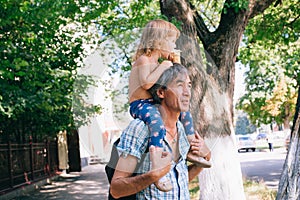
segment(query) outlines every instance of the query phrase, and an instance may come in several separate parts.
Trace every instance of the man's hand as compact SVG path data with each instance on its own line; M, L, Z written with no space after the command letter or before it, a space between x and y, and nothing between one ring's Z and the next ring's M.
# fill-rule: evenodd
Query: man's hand
M196 163L188 166L189 170L189 181L193 180L203 169L203 167L209 168L211 165L209 161L211 157L211 153L209 149L206 145L204 141L196 131L195 136L195 137L190 143L190 147L191 155L196 155L196 158L193 156L189 157L190 152L188 155L188 160L190 159L191 162ZM197 158L205 159L204 162L198 159ZM201 164L197 163L198 162L199 162L201 161ZM197 161L197 162L193 162L193 161Z
M195 134L195 138L191 141L190 146L191 144L191 150L193 154L197 155L206 159L206 160L210 160L211 156L211 153L209 149L202 138L200 136L196 131Z
M149 147L150 159L152 163L151 166L151 171L152 171L154 176L159 179L168 173L171 167L171 159L172 161L171 154L163 151L163 148L159 148L152 146Z

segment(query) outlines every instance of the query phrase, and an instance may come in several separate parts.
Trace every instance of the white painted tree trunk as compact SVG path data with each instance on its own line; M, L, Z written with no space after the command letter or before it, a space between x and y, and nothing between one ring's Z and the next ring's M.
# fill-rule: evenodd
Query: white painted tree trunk
M200 196L199 200L205 200L209 199L218 200L244 200L245 198L243 186L242 176L239 159L238 158L234 136L225 136L223 137L213 138L205 140L208 145L211 149L212 154L211 158L212 166L210 169L204 169L199 175Z
M208 89L204 96L203 101L200 107L201 112L194 118L198 121L205 122L206 126L201 126L201 123L196 125L200 125L200 130L205 136L205 141L212 153L211 157L212 167L201 172L199 176L200 192L200 200L205 200L209 199L218 200L243 200L245 199L241 169L238 154L232 119L233 114L231 110L232 101L227 93L224 93L219 90L217 85L213 79L207 79L207 87ZM232 133L229 136L228 133Z
M245 198L241 169L237 151L236 142L233 125L232 101L230 95L221 91L213 79L209 78L207 79L207 90L204 96L198 112L195 112L195 125L197 130L200 130L201 134L205 136L205 141L212 153L211 157L212 167L209 169L205 169L199 174L200 194L200 200L211 200L209 199L218 200L244 200ZM191 111L198 110L194 106Z

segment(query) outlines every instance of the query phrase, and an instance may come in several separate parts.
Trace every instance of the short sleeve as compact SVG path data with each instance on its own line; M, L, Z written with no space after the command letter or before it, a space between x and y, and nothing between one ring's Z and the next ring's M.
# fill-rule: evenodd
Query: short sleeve
M127 127L122 133L120 137L120 141L117 147L120 156L126 157L129 155L128 154L138 158L139 161L148 146L149 136L149 132L148 128L144 122L138 119L134 119L136 120L131 121L129 125Z

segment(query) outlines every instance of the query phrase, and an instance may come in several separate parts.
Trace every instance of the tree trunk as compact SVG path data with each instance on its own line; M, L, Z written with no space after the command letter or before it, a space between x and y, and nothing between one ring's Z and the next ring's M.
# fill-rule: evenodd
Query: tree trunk
M273 1L257 1L251 0L249 3L249 8L235 12L233 8L227 8L227 12L222 14L219 26L214 32L210 32L204 23L202 18L188 0L160 0L161 11L170 21L173 17L182 22L182 34L178 41L177 46L182 52L182 64L188 68L191 73L191 78L193 87L192 92L192 100L191 111L193 115L195 129L205 138L205 140L212 152L212 168L207 169L200 173L199 179L200 189L200 199L221 199L240 200L245 199L243 188L241 170L235 145L235 137L233 125L233 101L235 70L235 63L239 45L242 35L250 17L252 17L266 9ZM200 39L203 45L205 52L201 54L199 44L196 42ZM200 55L205 55L205 62L204 62ZM225 1L230 4L233 1Z
M285 129L290 129L290 118L288 119L284 119L283 126L285 131Z
M69 167L69 172L81 172L81 162L79 144L79 139L78 130L75 129L71 131L67 135L68 153Z
M296 108L296 113L294 118L293 125L291 133L291 138L288 153L286 157L286 158L280 180L276 200L293 200L300 199L300 163L300 88L299 86L298 95L298 96Z
M291 109L291 105L289 102L285 107L285 112L283 124L284 126L284 130L289 129L290 129L290 122L292 118L294 113L291 111L294 109Z

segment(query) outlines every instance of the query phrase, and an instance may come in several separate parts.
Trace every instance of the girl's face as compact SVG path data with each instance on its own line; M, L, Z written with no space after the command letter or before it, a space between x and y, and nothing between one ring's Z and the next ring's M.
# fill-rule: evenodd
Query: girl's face
M175 43L177 39L176 35L172 34L174 35L171 35L167 36L165 40L166 40L165 46L162 49L162 56L166 58L168 58L169 54L174 51L174 50L176 47L176 43Z

